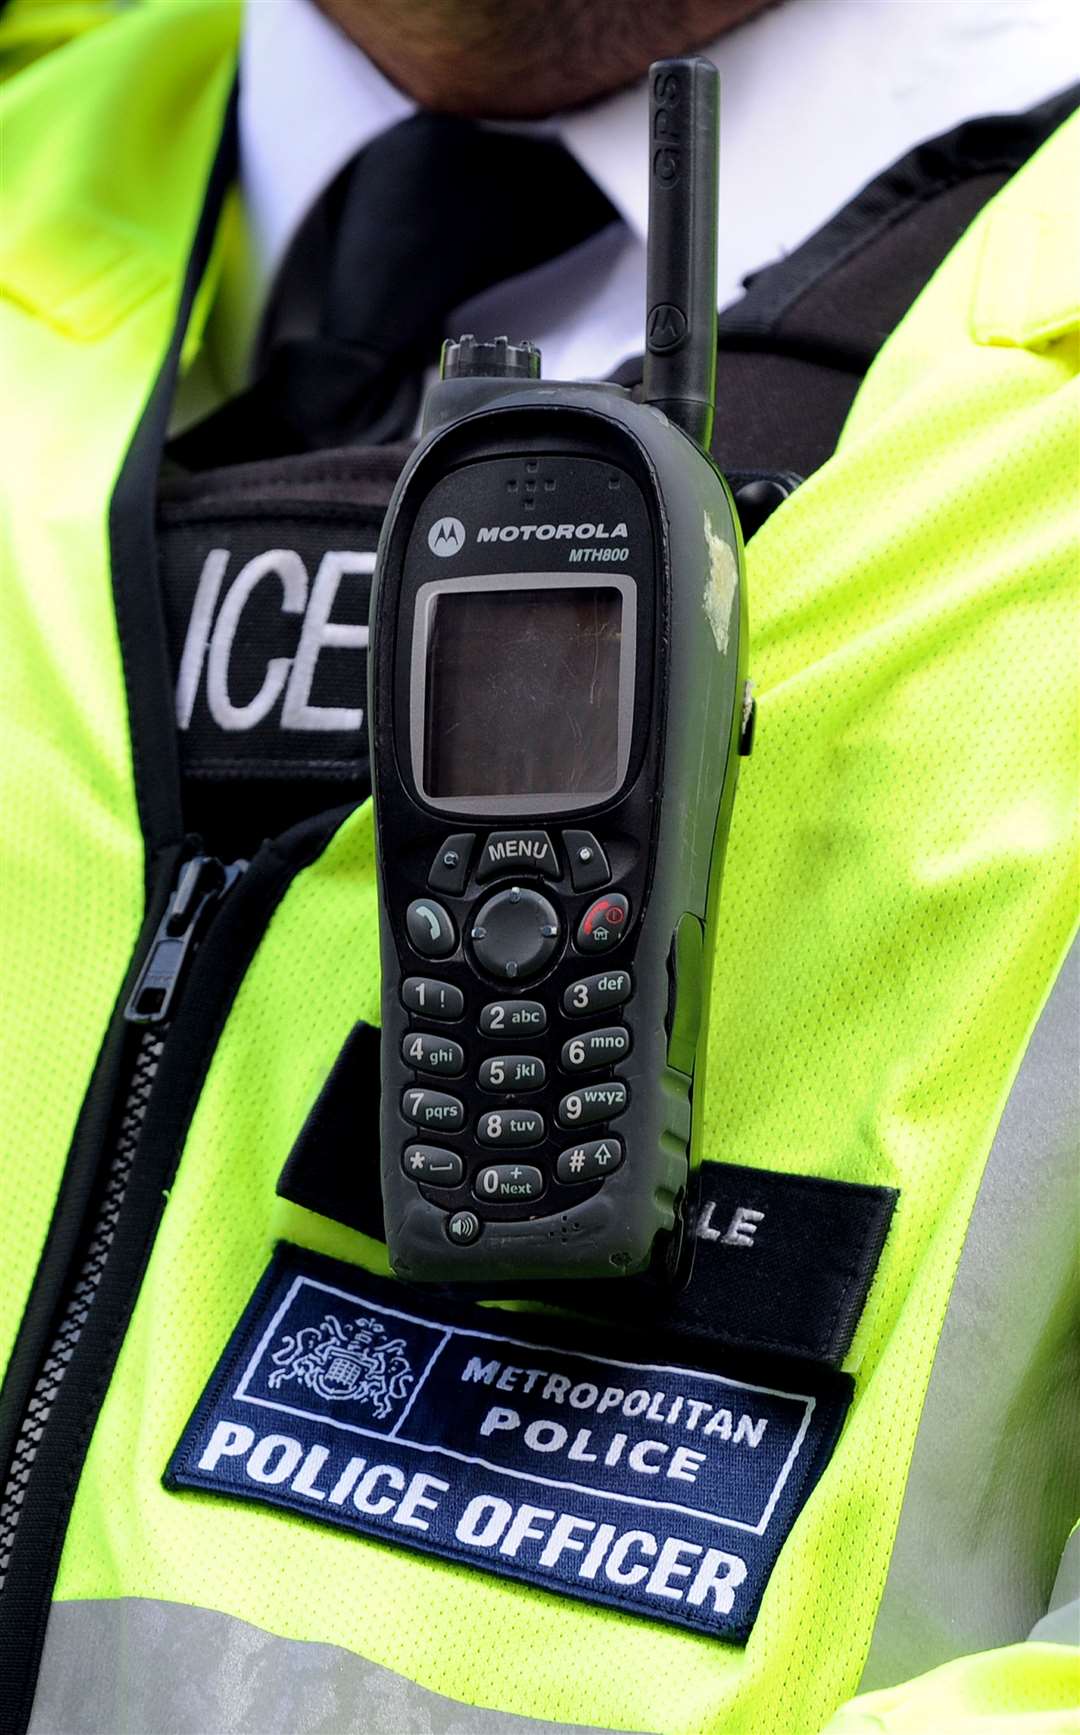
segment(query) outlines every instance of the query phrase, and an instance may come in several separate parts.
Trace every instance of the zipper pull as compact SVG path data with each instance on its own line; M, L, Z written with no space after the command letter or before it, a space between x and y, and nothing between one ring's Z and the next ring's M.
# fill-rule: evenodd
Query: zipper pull
M208 922L221 900L249 865L243 860L226 865L213 856L195 855L183 864L173 892L124 1011L125 1022L137 1025L163 1025L168 1019L188 962L200 943Z

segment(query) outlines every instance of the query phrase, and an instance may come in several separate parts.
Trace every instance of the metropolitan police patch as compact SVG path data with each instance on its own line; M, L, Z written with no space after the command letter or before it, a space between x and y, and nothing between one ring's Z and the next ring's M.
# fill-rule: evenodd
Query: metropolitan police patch
M608 1340L611 1328L573 1326L571 1343L565 1322L446 1301L292 1247L280 1247L168 1465L165 1484L258 1501L556 1591L741 1641L747 1636L780 1548L832 1449L850 1398L851 1380L833 1370L806 1368L794 1389L650 1356L633 1360L585 1344L582 1333Z

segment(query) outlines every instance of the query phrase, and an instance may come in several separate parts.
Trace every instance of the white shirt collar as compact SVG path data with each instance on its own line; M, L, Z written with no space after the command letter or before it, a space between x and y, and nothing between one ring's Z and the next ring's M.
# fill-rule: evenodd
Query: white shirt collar
M264 292L272 280L300 223L339 170L372 139L415 112L416 107L308 0L249 0L241 50L239 125L243 188L255 270ZM588 110L538 123L542 131L563 141L637 234L645 236L647 195L641 160L646 95L643 85Z
M926 8L906 0L786 0L701 50L720 66L724 89L721 164L720 304L735 297L742 275L791 249L903 150L972 114L1026 106L1058 84L1064 0L982 0L993 27L974 21L970 0L935 0L933 29L926 29ZM370 140L416 109L309 0L248 0L241 57L240 146L249 254L234 336L248 341L227 343L231 368L240 365L277 270L300 222L339 170ZM536 124L561 139L626 220L623 243L605 267L609 307L598 304L597 319L614 321L608 354L591 359L609 367L638 340L647 222L647 93L645 81L592 106ZM570 352L565 364L590 371L589 357Z
M300 223L339 170L374 137L413 113L417 105L395 88L310 0L248 0L240 62L239 127L241 171L254 268L265 295Z

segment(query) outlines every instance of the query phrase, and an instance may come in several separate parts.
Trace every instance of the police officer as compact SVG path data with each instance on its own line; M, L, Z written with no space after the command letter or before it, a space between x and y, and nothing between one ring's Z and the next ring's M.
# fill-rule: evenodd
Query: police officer
M0 1722L6 1732L641 1728L658 1731L1066 1730L1077 1725L1073 1262L1075 1235L1075 477L1078 341L1075 92L1056 97L1067 27L1054 5L835 8L828 0L693 0L667 7L297 0L66 9L13 0L0 20L5 162L0 317L4 395L4 1204L0 1294ZM740 488L761 738L743 776L716 939L698 1260L688 1295L658 1321L598 1306L571 1336L387 1287L376 1196L377 944L363 697L367 592L379 522L414 428L424 373L445 330L527 330L552 376L640 379L644 70L652 58L705 43L725 77L721 349L715 453ZM672 1510L714 1523L707 1542L670 1528Z

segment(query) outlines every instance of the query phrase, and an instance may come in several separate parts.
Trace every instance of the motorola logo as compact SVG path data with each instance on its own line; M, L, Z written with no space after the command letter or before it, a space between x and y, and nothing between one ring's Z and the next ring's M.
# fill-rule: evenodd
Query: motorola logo
M685 313L676 305L669 303L660 303L650 309L646 323L648 348L652 354L665 354L673 352L680 348L687 336L688 324Z
M461 520L455 517L442 517L434 523L428 533L428 546L435 555L442 557L448 557L456 554L463 547L465 540L465 528Z

